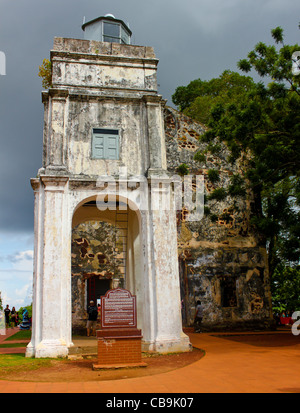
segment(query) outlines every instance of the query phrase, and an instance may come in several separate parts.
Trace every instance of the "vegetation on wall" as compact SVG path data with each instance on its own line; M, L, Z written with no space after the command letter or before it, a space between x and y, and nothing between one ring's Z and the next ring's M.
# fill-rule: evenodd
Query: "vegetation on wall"
M47 59L43 59L43 61L42 65L39 66L39 71L38 76L42 78L42 85L45 89L49 89L52 85L52 66L51 62Z
M177 167L177 171L179 175L183 176L184 175L188 175L189 173L189 168L187 164L184 163L182 164Z

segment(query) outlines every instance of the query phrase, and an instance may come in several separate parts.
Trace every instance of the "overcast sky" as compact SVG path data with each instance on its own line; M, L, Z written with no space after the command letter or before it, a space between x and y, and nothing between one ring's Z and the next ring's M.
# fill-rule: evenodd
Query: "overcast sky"
M149 2L142 0L0 0L0 51L6 56L6 75L0 75L0 165L1 171L0 192L0 287L4 305L17 306L28 304L32 281L33 219L33 192L30 185L30 178L35 177L42 161L42 146L43 106L41 102L41 80L38 76L38 67L49 54L55 36L62 37L83 38L82 26L84 16L87 21L109 13L128 23L133 33L133 44L154 47L159 62L158 71L159 92L172 106L171 97L177 86L186 85L192 80L199 78L206 80L217 77L226 69L237 70L236 64L239 59L244 58L258 41L272 43L270 30L278 26L284 29L287 44L299 43L300 0L153 0Z

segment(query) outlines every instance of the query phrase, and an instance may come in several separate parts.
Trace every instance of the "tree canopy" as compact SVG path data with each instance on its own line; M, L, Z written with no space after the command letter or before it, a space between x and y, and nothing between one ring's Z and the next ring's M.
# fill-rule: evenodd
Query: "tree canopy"
M199 79L190 82L186 87L182 86L178 87L172 97L172 101L179 107L179 110L196 120L205 124L206 124L211 120L210 113L212 106L218 103L221 104L232 102L244 95L249 91L254 84L252 77L240 75L239 73L226 70L218 78L214 78L208 81L203 81Z
M256 202L252 222L263 235L268 252L270 273L272 276L277 268L299 266L300 248L300 78L292 67L295 63L295 53L300 51L299 45L285 45L282 27L277 27L271 31L274 44L270 45L260 42L249 52L247 58L238 61L238 68L248 76L225 70L219 78L208 81L195 80L187 86L177 88L172 98L174 103L186 114L198 121L206 123L208 131L200 138L209 143L217 139L226 143L231 153L230 162L234 162L243 153L247 153L249 157L246 177L254 194ZM261 77L261 81L256 82L248 75L252 70Z

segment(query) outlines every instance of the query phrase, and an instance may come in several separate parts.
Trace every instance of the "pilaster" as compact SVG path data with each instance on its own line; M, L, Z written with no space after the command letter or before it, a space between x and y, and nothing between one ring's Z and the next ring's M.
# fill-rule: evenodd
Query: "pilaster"
M27 346L26 357L62 357L68 355L68 348L71 344L71 280L70 258L71 220L68 211L68 177L41 176L39 180L37 179L31 181L35 194L35 240L34 281L34 301L33 316L34 320L31 343Z

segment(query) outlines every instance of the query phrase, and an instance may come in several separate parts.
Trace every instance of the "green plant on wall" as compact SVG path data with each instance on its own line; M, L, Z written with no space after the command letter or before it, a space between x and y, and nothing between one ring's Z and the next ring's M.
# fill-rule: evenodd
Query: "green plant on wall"
M230 184L228 188L228 191L229 195L233 196L237 196L244 197L246 194L245 182L243 178L240 175L236 174L231 177Z
M52 85L52 66L51 62L47 59L44 59L42 65L39 66L39 71L38 76L42 78L42 85L45 89L49 89Z
M189 173L189 167L184 163L182 164L179 166L178 165L177 171L179 174L183 176L184 175L188 175Z
M221 201L225 199L227 195L227 193L225 189L223 188L218 188L213 191L212 192L208 197L209 200L213 200Z
M218 182L220 180L220 176L219 171L218 171L215 169L209 169L208 172L208 176L209 180L213 183Z
M199 151L197 152L196 152L194 156L194 160L195 160L201 163L205 163L206 161L206 157L204 153L200 151Z

